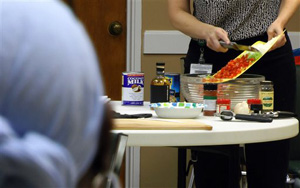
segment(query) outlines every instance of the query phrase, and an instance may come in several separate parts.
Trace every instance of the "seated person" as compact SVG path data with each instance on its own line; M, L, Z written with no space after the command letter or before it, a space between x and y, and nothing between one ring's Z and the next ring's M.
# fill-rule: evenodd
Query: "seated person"
M75 187L82 176L90 165L96 153L99 137L103 129L102 125L104 106L99 98L103 93L102 81L99 72L98 61L88 36L85 30L72 13L63 3L57 0L14 1L6 0L1 0L0 19L0 131L0 187Z

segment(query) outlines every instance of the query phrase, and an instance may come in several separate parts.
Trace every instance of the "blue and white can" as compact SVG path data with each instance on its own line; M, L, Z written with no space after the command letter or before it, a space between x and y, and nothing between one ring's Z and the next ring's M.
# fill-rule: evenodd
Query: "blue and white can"
M169 79L170 83L170 102L180 102L180 74L178 73L165 73L165 77L167 77Z
M144 73L140 72L123 72L122 75L122 105L143 105L144 99Z

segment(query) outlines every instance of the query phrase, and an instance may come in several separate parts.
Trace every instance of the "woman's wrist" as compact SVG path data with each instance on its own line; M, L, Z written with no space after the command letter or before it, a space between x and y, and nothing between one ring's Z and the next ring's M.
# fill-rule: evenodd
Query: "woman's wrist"
M279 18L278 18L272 23L278 27L283 28L281 29L285 28L286 23L283 19Z

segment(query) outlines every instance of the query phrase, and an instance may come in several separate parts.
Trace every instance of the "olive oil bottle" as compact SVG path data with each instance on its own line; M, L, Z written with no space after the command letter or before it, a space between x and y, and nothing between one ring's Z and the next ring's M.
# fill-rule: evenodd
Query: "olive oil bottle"
M169 93L170 87L170 83L169 79L166 78L164 74L165 72L165 63L163 62L157 62L156 65L156 76L153 80L152 78L150 89L150 103L167 102L169 102L169 98L170 94Z

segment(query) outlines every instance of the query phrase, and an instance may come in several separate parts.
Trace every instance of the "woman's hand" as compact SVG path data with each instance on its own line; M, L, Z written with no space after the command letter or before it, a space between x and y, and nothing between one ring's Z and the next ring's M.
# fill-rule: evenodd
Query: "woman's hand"
M283 28L280 23L279 25L276 21L272 23L269 27L267 31L268 36L268 40L270 40L275 37L279 35L283 32ZM286 38L285 35L282 35L272 47L269 51L271 51L278 48L282 47L286 42Z
M223 29L218 27L213 26L209 25L211 26L206 27L205 34L205 38L207 47L208 47L213 50L217 52L227 52L228 50L228 49L221 46L219 42L221 40L228 44L230 43L230 41L228 37L228 33Z

